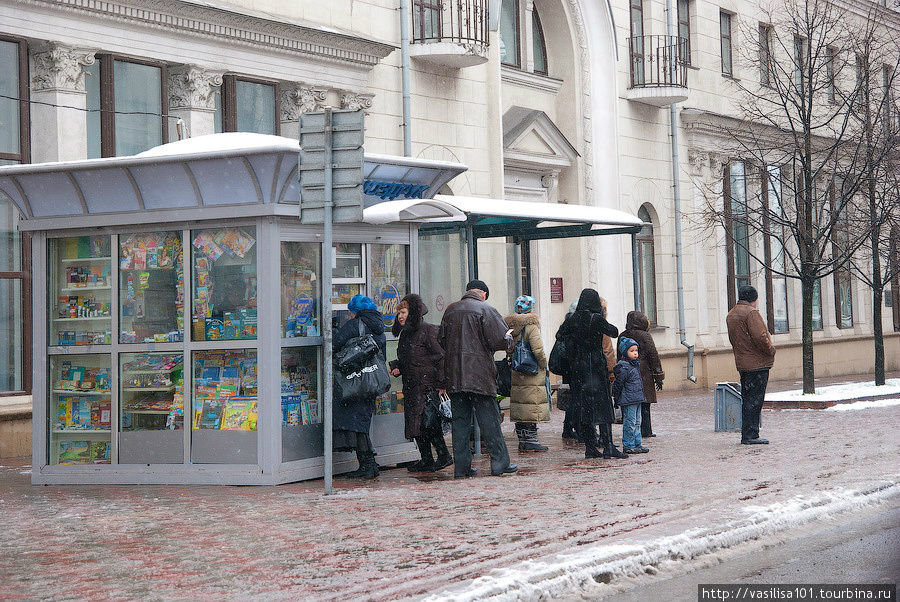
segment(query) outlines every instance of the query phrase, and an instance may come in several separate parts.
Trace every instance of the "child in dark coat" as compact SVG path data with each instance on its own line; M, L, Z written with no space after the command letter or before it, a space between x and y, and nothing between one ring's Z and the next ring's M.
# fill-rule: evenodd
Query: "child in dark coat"
M622 439L623 451L630 454L645 453L650 451L642 446L641 431L641 404L646 403L640 371L640 364L638 343L629 337L620 337L618 344L618 351L620 359L614 368L615 380L613 384L614 393L623 411L623 434Z

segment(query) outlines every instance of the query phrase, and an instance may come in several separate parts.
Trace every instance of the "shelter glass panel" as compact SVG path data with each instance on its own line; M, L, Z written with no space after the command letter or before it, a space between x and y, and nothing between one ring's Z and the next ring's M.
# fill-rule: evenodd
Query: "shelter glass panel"
M467 260L465 239L462 233L424 235L419 237L419 280L420 294L429 310L428 322L439 323L447 306L462 297L467 280Z
M320 244L307 242L281 242L281 311L282 337L288 338L321 336L321 283L320 279L321 249Z
M22 236L19 230L20 213L14 204L5 200L0 200L0 244L2 248L0 252L0 272L15 272L22 270Z
M49 240L49 276L50 324L49 345L65 346L111 344L111 244L109 236L79 236L53 239Z
M408 246L400 244L385 245L381 244L369 244L370 264L369 289L372 297L383 317L385 330L390 330L396 316L397 308L400 301L409 291Z
M115 136L116 156L124 156L133 155L162 144L161 68L157 67L122 61L115 61L114 71L115 119Z
M48 427L49 464L109 464L111 460L111 395L110 356L106 354L49 356L49 390Z
M119 256L119 297L121 326L120 343L179 342L183 340L184 326L184 272L181 233L176 231L120 235Z
M192 232L193 291L192 298L192 337L194 341L213 340L257 339L257 263L256 228L252 226L197 230Z

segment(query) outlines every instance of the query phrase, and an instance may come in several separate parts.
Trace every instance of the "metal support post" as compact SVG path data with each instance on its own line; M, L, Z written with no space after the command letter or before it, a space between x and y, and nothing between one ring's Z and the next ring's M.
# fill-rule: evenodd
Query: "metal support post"
M324 209L322 267L322 308L324 407L324 475L325 495L333 494L333 362L332 351L333 343L332 298L333 228L333 161L332 157L333 145L333 117L331 107L324 110L325 118L324 155Z

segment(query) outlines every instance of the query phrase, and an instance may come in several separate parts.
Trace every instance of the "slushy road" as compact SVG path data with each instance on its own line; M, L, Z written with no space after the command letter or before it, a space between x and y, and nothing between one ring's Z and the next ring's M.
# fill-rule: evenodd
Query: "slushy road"
M816 530L806 529L798 538L768 546L757 546L750 552L727 559L721 564L662 581L656 581L604 599L613 602L645 602L649 600L697 600L697 584L794 584L839 583L874 584L896 583L900 577L900 507L879 506L863 512L841 517L838 522L818 525Z

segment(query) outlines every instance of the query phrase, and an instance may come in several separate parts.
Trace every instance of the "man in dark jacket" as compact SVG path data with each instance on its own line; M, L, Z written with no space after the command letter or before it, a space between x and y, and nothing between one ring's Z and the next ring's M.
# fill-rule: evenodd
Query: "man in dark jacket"
M760 416L770 369L774 362L775 350L765 323L757 310L758 293L753 286L742 286L738 292L739 300L726 317L729 339L733 348L736 366L740 374L742 394L742 444L768 444L768 440L759 437Z
M478 279L467 283L466 292L462 299L448 306L441 322L438 338L441 346L445 351L441 381L445 384L451 399L452 419L452 436L455 474L456 478L472 476L476 473L471 466L472 455L469 445L473 411L491 457L491 473L496 476L517 471L517 466L510 463L508 451L500 429L500 414L495 400L497 392L497 374L493 356L495 351L507 351L513 341L507 326L498 311L485 302L489 293L487 285Z

